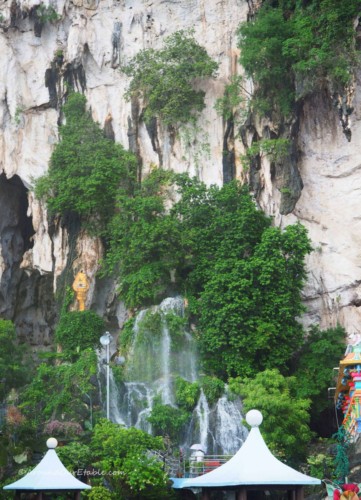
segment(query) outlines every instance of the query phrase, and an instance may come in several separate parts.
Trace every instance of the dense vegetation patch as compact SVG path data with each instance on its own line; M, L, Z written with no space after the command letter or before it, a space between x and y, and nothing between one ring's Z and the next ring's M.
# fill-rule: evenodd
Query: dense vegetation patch
M135 176L136 164L135 156L123 149L123 147L106 138L100 126L92 120L90 112L86 110L86 97L77 93L71 93L63 109L66 119L66 123L60 127L60 141L56 146L52 154L48 173L36 181L35 188L35 194L41 199L45 200L49 209L52 214L79 216L83 222L91 222L93 231L95 226L99 229L108 221L114 211L115 199L121 189L129 189Z
M311 249L305 229L300 225L289 226L283 231L271 226L271 220L258 210L246 189L234 181L220 188L216 186L207 187L201 182L182 174L173 178L180 199L170 210L166 209L165 200L166 186L170 182L169 175L154 170L131 199L124 196L118 199L118 209L111 224L109 250L107 261L110 272L119 269L120 279L120 293L130 308L161 300L174 286L188 297L190 311L198 320L199 341L207 370L224 379L228 375L253 374L263 367L279 367L285 371L291 353L301 345L303 333L302 328L295 318L303 311L300 294L305 278L304 257Z
M16 338L15 325L9 320L0 319L0 404L5 398L11 390L22 386L27 381L29 373L29 368L25 363L25 345L19 345Z
M357 51L354 38L355 34L353 24L360 9L360 0L311 0L304 2L296 0L265 0L252 21L241 25L238 32L239 38L238 45L241 51L240 62L248 75L252 77L256 85L252 101L261 113L275 110L287 115L291 110L295 100L318 88L329 85L333 91L341 91L350 82L352 74L357 62Z
M99 344L100 336L105 332L105 325L104 320L93 311L89 310L87 311L82 311L64 312L61 316L55 332L55 339L61 346L64 354L73 358L78 356L81 351L88 348L96 348Z
M194 120L197 114L205 107L204 100L204 91L195 89L195 79L214 77L218 64L210 58L205 49L196 42L192 31L180 30L165 39L164 47L160 50L146 49L140 51L123 70L131 79L127 94L128 98L141 97L145 103L144 120L148 122L155 117L159 118L165 125L177 126Z

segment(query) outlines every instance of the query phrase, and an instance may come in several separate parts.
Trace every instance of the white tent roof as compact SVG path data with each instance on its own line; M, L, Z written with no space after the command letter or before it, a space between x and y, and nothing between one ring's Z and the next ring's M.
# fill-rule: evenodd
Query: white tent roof
M85 484L74 477L64 466L57 455L55 449L57 442L54 438L49 438L47 444L49 449L39 464L31 471L19 480L2 488L5 490L35 490L39 491L44 490L76 490L91 489L91 486Z
M238 452L226 463L214 470L201 476L190 479L178 480L173 486L177 488L218 487L225 487L243 485L317 485L322 484L320 480L301 473L286 465L281 462L273 456L263 439L258 427L262 421L262 414L257 410L252 410L246 414L247 421L252 428L245 442Z

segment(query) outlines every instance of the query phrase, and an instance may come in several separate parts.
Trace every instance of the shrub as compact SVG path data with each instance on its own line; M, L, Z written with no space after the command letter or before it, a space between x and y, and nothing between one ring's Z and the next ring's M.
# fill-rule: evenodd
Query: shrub
M190 382L178 376L175 383L175 393L176 401L177 405L189 412L193 411L193 410L197 404L198 399L200 395L200 386L198 382Z
M189 413L169 405L161 404L158 398L154 403L150 416L149 415L148 420L152 425L152 430L154 435L159 436L163 436L167 435L173 442L178 442L182 428L189 418Z
M55 332L55 339L62 347L64 353L72 357L76 357L80 352L88 348L94 348L98 346L100 337L105 331L105 325L103 319L93 311L88 310L86 311L79 311L63 313L61 316Z
M208 403L211 405L215 404L220 397L224 394L225 389L225 385L223 381L215 377L205 376L201 378L200 384L203 390Z

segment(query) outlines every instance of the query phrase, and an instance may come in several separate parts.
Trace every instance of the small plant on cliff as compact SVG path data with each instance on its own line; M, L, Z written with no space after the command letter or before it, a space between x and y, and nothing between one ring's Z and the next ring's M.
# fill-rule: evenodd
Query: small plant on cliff
M258 156L267 156L271 162L280 161L289 153L290 147L290 140L281 138L277 139L264 139L253 143L247 150L246 154L241 157L241 160L244 168L248 169L252 161Z
M61 17L51 5L47 6L42 3L36 7L36 15L41 23L44 24L48 22L52 23L58 21Z
M195 90L194 83L196 79L214 77L218 64L210 58L205 49L194 39L193 32L180 30L168 37L165 41L164 48L159 50L147 49L140 51L123 70L131 79L127 94L127 98L143 98L145 105L144 118L147 123L156 116L166 125L177 125L195 120L196 115L204 108L204 90Z
M72 93L64 107L66 122L60 129L61 141L55 148L51 157L49 172L37 180L35 186L35 193L38 198L45 200L51 213L60 215L77 214L83 222L92 222L92 229L100 230L101 226L110 219L114 211L116 196L120 189L129 189L135 176L136 164L136 157L106 137L98 124L93 121L90 112L86 110L86 97L77 93Z

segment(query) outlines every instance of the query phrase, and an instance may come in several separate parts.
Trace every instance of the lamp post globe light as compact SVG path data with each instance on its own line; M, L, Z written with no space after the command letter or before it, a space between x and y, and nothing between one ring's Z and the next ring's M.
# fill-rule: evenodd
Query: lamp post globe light
M111 334L109 332L105 332L105 334L100 337L100 342L102 346L106 348L106 417L109 421L110 407L110 399L109 401L110 395L110 370L109 366L110 358L110 344L113 338Z

